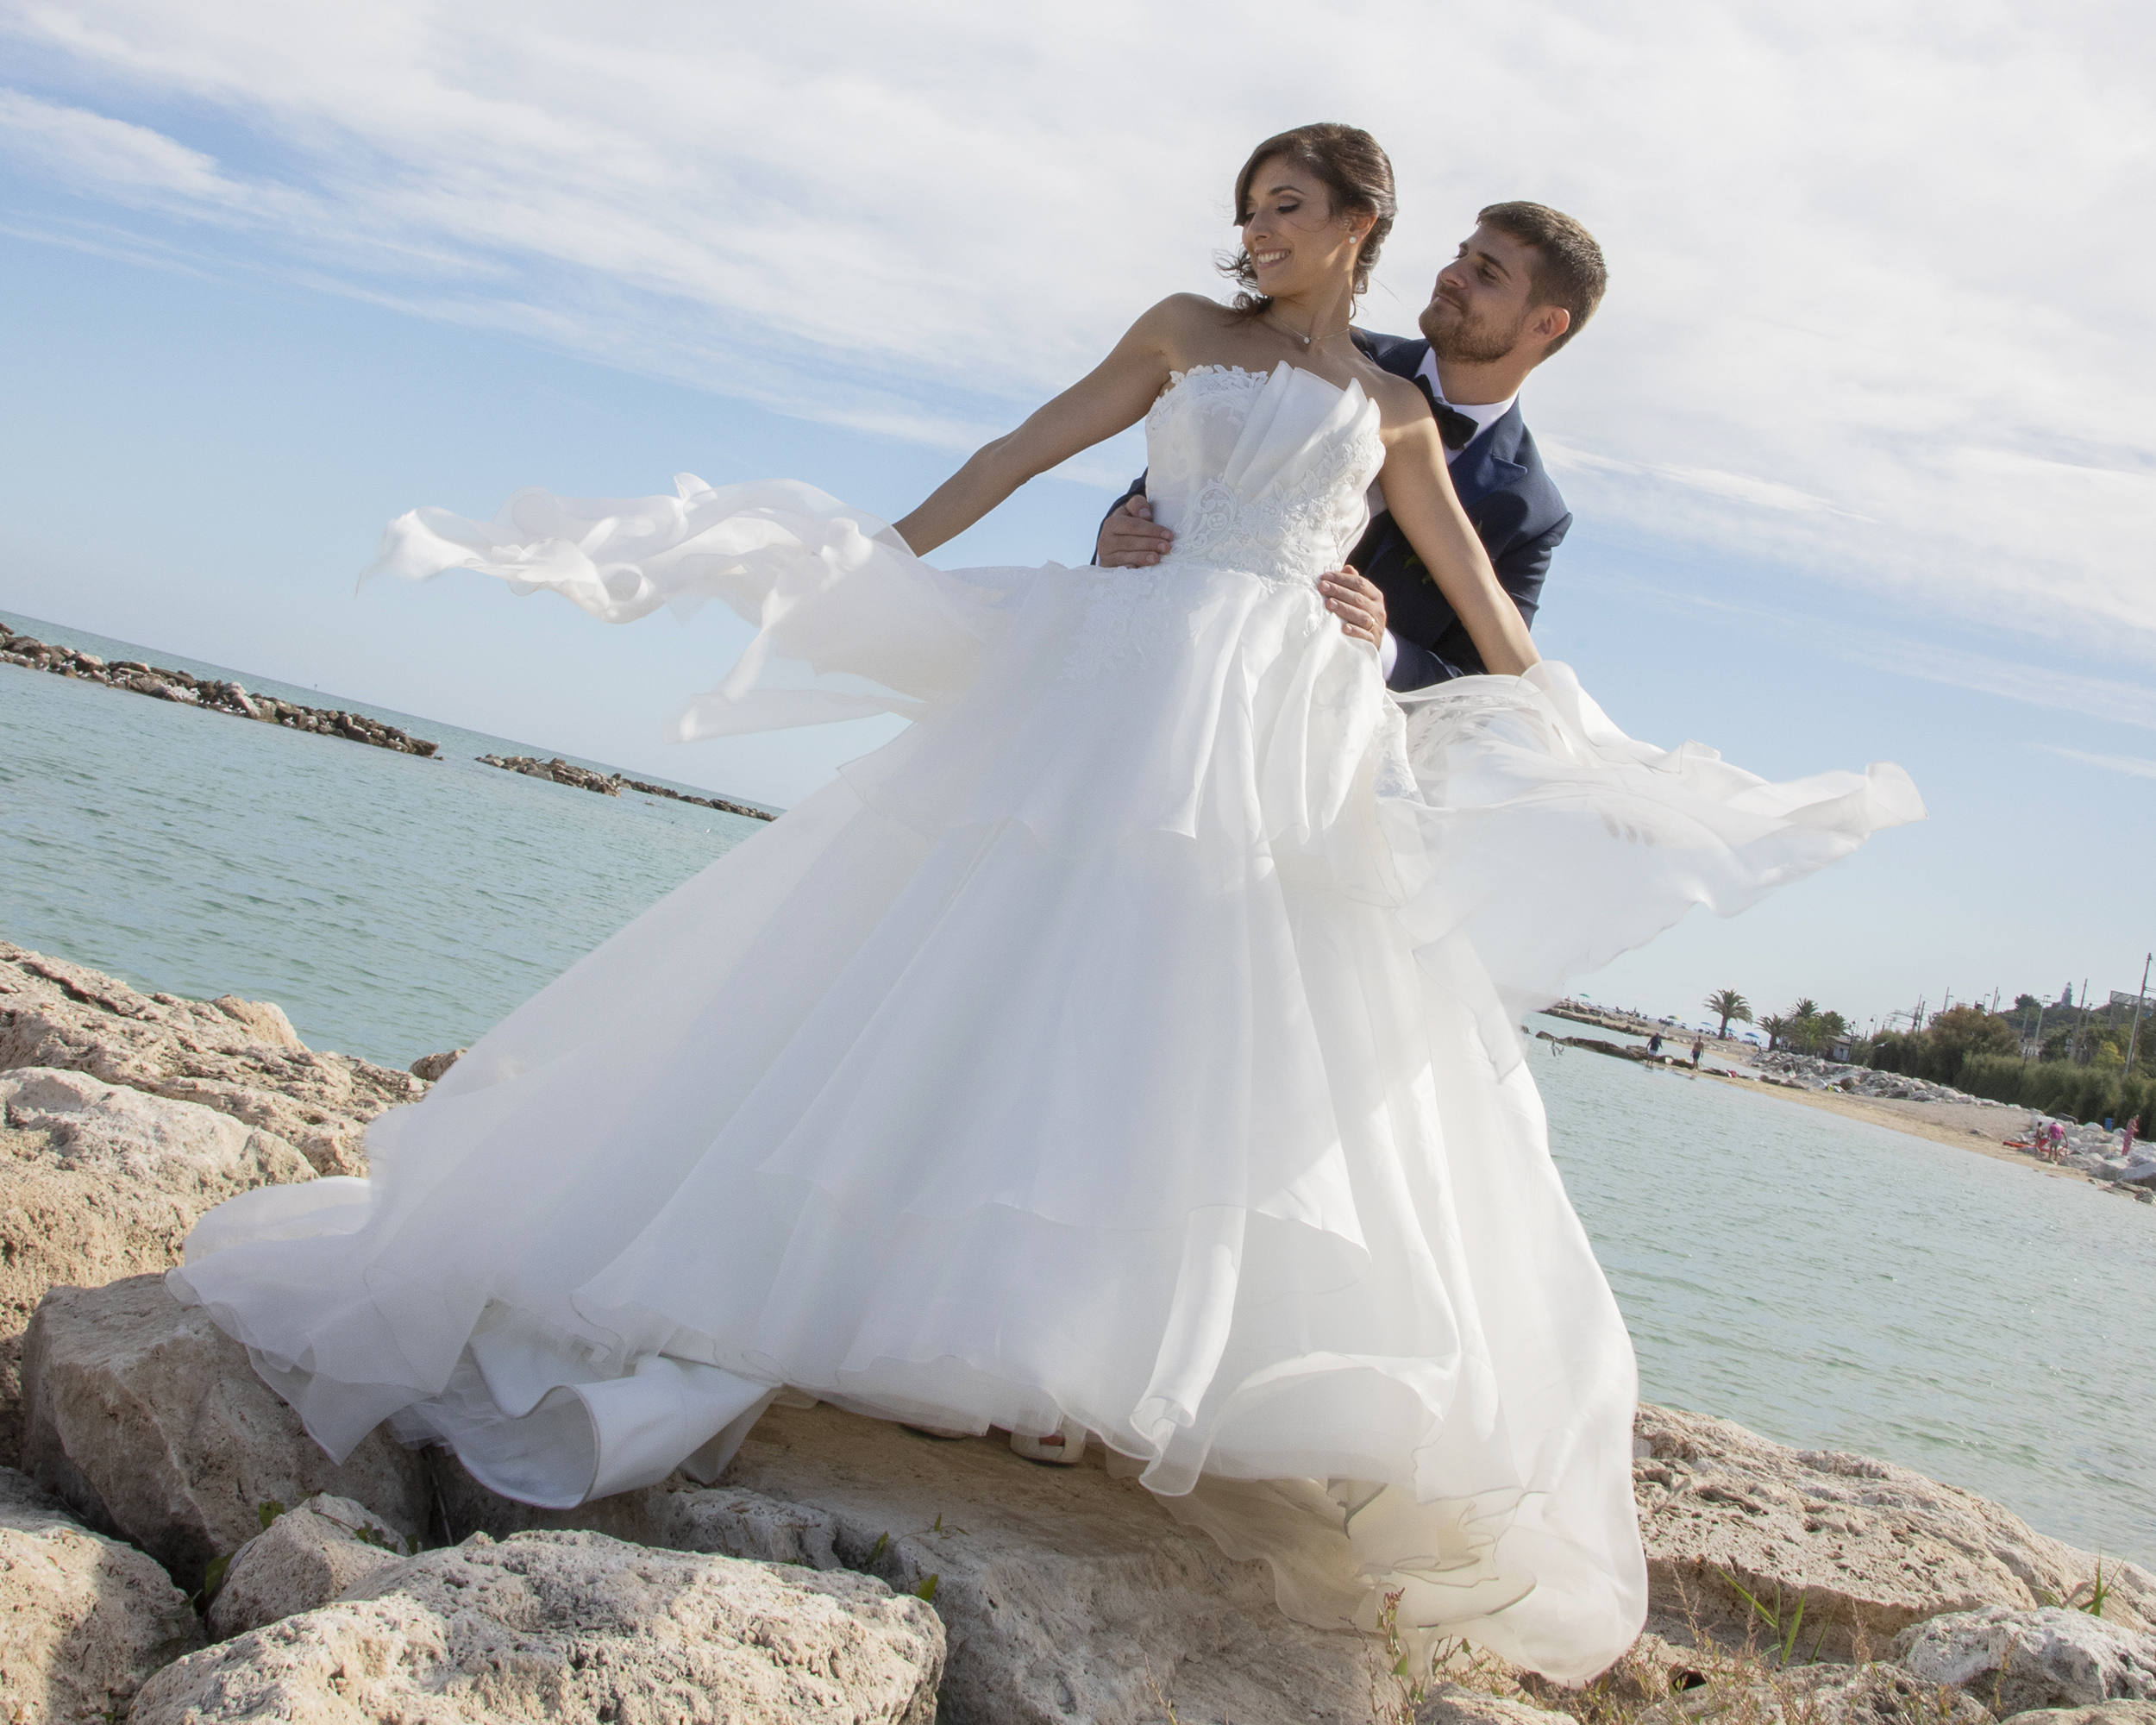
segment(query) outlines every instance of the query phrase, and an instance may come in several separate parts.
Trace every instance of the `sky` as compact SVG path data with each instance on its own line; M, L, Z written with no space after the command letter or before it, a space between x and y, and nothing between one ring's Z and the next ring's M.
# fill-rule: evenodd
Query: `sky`
M787 474L895 518L964 455L1088 367L1144 305L1177 290L1219 292L1233 172L1258 137L1318 117L1366 126L1394 156L1402 209L1361 321L1404 333L1481 204L1530 197L1585 221L1611 260L1612 292L1589 328L1531 380L1522 405L1576 520L1553 566L1536 633L1628 731L1666 746L1695 737L1771 779L1893 759L1914 775L1933 817L1727 923L1698 916L1585 985L1595 998L1684 1013L1725 984L1770 1011L1806 994L1864 1021L1925 1001L2134 986L2156 932L2149 863L2156 841L2156 346L2141 305L2156 268L2156 17L2125 4L1461 4L576 6L382 1L338 9L209 0L0 0L0 607L739 795L788 804L890 732L872 723L668 748L658 727L680 698L718 681L747 632L715 612L611 629L546 596L518 599L478 577L354 586L386 520L420 503L487 516L519 485L603 496ZM1043 479L937 555L946 565L1075 561L1144 454L1130 433Z

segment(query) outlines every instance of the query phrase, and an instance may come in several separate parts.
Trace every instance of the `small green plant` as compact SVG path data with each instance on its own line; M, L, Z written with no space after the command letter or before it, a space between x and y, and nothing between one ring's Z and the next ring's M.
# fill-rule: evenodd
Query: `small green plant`
M1746 1603L1765 1626L1781 1665L1792 1664L1808 1598L1800 1592L1795 1609L1785 1622L1780 1584L1777 1582L1774 1605L1771 1608L1726 1571L1717 1568L1715 1571ZM1816 1663L1829 1626L1822 1626L1806 1663Z
M188 1597L188 1603L198 1615L205 1614L224 1580L234 1554L228 1553L214 1559L206 1565L203 1585Z
M867 1565L873 1565L887 1549L888 1543L888 1532L881 1532L877 1537L868 1552L865 1561Z
M276 1500L270 1500L257 1505L258 1521L262 1530L266 1531L273 1522L286 1512L286 1505Z
M2103 1568L2100 1552L2096 1559L2094 1579L2084 1586L2090 1596L2085 1602L2080 1602L2078 1608L2088 1614L2101 1618L2109 1598L2115 1587L2113 1583L2107 1581ZM2078 1602L2083 1590L2078 1589L2073 1597Z
M914 1590L915 1596L926 1603L932 1603L937 1590L940 1578L938 1574L931 1573Z

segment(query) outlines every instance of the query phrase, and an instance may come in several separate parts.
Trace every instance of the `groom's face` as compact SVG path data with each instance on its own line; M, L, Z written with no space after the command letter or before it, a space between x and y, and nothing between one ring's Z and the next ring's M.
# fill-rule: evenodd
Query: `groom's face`
M1533 307L1529 304L1535 248L1495 228L1483 224L1460 245L1458 255L1438 273L1431 300L1418 321L1440 361L1488 364L1508 357L1525 338Z

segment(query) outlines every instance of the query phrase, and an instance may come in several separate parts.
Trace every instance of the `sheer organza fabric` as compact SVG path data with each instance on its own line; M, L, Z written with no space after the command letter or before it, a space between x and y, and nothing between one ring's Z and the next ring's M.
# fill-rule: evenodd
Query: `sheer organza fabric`
M1699 903L1727 914L1921 809L1897 768L1771 786L1694 745L1667 753L1625 737L1558 665L1397 702L1318 600L1312 576L1344 555L1382 455L1371 403L1286 365L1270 374L1209 369L1174 384L1147 421L1156 515L1179 531L1177 555L1154 570L937 570L912 558L883 523L790 482L584 504L523 492L490 524L424 511L392 527L383 562L407 575L473 567L615 620L718 597L760 628L728 680L677 718L685 737L890 710L909 729L633 923L497 1026L419 1104L373 1126L371 1177L251 1193L204 1219L172 1283L235 1335L333 1454L387 1418L406 1440L448 1441L489 1484L535 1502L567 1505L686 1468L706 1478L782 1390L937 1427L1044 1433L1075 1418L1133 1463L1174 1513L1275 1567L1283 1607L1314 1622L1372 1624L1388 1591L1418 1639L1455 1634L1562 1678L1591 1675L1630 1644L1646 1600L1629 1482L1634 1372L1626 1331L1549 1157L1542 1107L1518 1054L1517 1014Z

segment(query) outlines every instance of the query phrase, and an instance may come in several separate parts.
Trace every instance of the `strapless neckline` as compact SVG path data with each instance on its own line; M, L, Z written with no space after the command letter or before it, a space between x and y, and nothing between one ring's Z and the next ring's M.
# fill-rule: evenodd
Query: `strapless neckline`
M1341 395L1369 398L1357 380L1351 380L1344 386L1310 368L1297 366L1284 359L1271 368L1253 370L1238 365L1221 363L1203 363L1169 372L1168 379L1149 409L1149 415L1161 407L1187 380L1204 375L1226 375L1250 379L1262 385L1269 384L1283 373L1307 377Z

